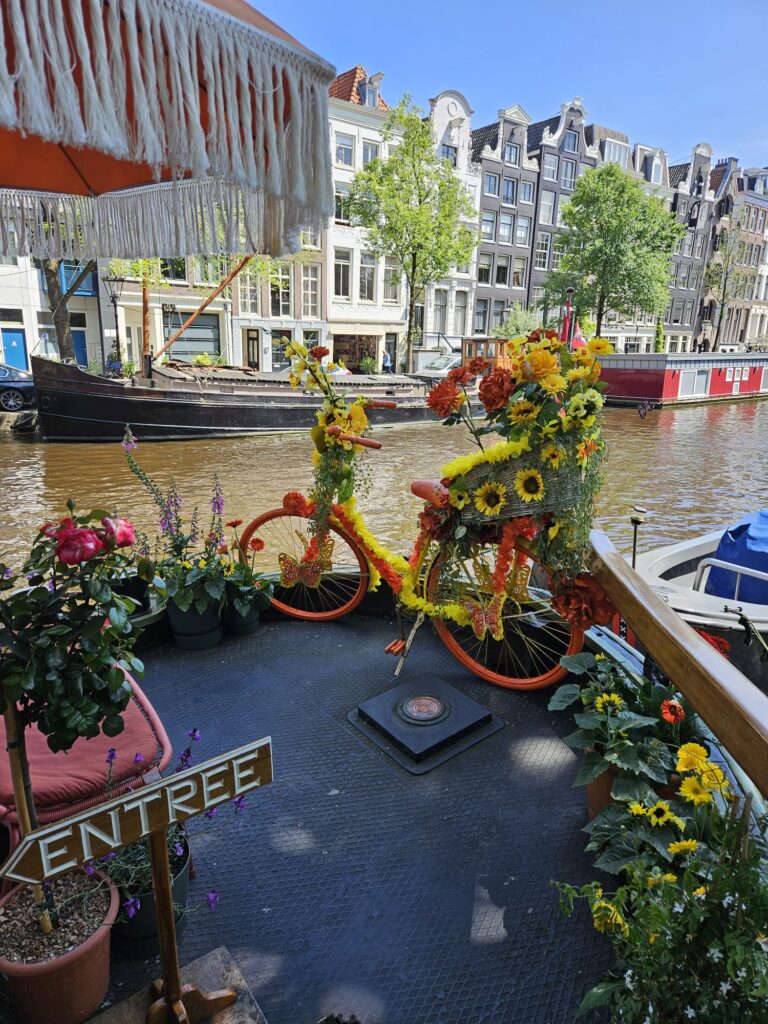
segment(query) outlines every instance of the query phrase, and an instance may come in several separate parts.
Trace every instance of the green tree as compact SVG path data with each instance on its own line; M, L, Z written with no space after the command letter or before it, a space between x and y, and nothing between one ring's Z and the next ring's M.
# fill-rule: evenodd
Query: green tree
M756 276L756 270L745 265L745 243L742 239L738 223L732 223L730 218L723 218L716 245L705 274L705 290L713 296L718 308L717 326L713 343L713 351L717 351L728 308L736 300L744 298L749 294Z
M525 309L521 303L516 303L509 311L505 320L502 324L491 331L491 336L503 338L511 338L520 335L526 335L536 328L541 322L541 314Z
M663 321L660 316L657 320L654 344L654 352L661 353L659 352L664 352L664 330Z
M575 305L578 310L592 310L595 314L597 335L601 334L604 317L609 311L626 317L636 310L661 315L668 301L669 259L675 244L684 233L658 197L646 195L640 182L612 163L585 172L579 179L570 202L562 207L562 221L567 230L560 234L557 241L562 254L558 270L551 273L546 288L550 305L562 303L566 287L573 286L575 290Z
M475 220L476 214L468 191L455 175L448 161L438 159L431 124L420 109L411 105L410 98L406 96L391 113L382 131L384 140L395 144L387 159L373 161L357 173L350 187L348 205L351 222L365 229L366 243L374 255L394 258L402 269L408 288L408 312L406 342L406 366L410 369L414 330L414 314L419 295L430 285L444 277L452 268L468 261L475 243L475 233L462 221Z
M60 273L61 259L42 259L41 264L45 280L49 303L57 339L60 360L75 362L74 346L71 331L70 313L67 302L75 293L89 273L96 268L96 262L92 260L85 262L72 277L66 292L62 287Z

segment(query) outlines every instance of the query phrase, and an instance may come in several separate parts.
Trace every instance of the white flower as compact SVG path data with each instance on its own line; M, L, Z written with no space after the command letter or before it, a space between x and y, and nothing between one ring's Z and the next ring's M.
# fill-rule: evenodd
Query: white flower
M685 1015L690 1019L695 1018L696 1014L695 1010L690 1006L687 1006L684 1011Z
M726 996L732 987L732 983L728 980L727 980L720 983L720 991L722 995Z
M716 963L723 959L723 952L718 948L714 947L710 947L708 950L709 957Z
M721 1000L717 999L716 999L714 1000L713 1001L713 1008L718 1009L721 1004Z
M633 973L631 969L628 969L625 973L624 978L626 986L630 991L633 991L633 986L632 979Z
M745 968L740 968L736 973L737 980L741 981L745 979L747 975L747 972Z
M722 901L722 906L727 909L734 901L735 897L731 894L727 894Z
M685 908L683 904L679 902L674 903L672 908L675 913L682 913Z

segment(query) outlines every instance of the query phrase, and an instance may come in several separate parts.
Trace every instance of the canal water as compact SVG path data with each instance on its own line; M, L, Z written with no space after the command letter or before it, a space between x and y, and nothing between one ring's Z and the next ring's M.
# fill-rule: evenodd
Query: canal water
M640 536L639 549L679 540L718 528L757 508L768 506L768 401L701 406L652 412L642 421L634 409L608 409L605 432L609 447L604 483L598 506L598 522L622 552L631 546L630 510L635 503L648 508L649 516ZM0 556L12 564L28 550L37 525L66 515L66 500L72 495L81 509L97 506L121 513L154 537L158 518L150 499L129 471L120 445L50 445L2 435L0 439ZM219 473L225 496L225 518L249 519L276 505L287 490L307 490L311 481L311 440L303 433L216 440L140 444L136 456L162 488L175 476L189 512L196 503L207 513L213 474ZM364 455L371 468L370 485L360 504L379 539L396 551L408 551L420 502L408 492L412 478L439 478L441 464L471 448L462 429L433 424L379 429L376 433L384 448Z

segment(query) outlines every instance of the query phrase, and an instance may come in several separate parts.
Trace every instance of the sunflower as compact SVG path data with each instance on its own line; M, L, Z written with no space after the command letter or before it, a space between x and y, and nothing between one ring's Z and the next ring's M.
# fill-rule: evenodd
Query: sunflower
M563 449L552 443L549 443L542 448L539 454L541 461L553 469L557 469L565 457L565 453Z
M672 816L669 805L660 799L656 804L647 811L647 815L653 826L660 826L666 823Z
M507 413L508 417L513 423L522 424L529 423L535 420L539 413L540 407L527 400L519 400L511 405L508 409Z
M591 376L592 372L591 366L582 364L574 367L566 372L566 380L571 383L579 381L585 380Z
M681 773L693 771L698 772L704 769L708 763L708 752L704 747L696 743L690 742L679 747L676 766L676 771Z
M515 490L520 499L524 502L539 501L543 498L545 491L542 477L538 470L531 468L519 470L516 474L514 484Z
M707 790L695 776L688 776L683 782L680 787L679 792L680 796L687 801L697 806L711 802L713 799L712 793Z
M619 695L613 692L604 692L595 699L595 707L598 713L603 713L606 709L610 710L612 708L618 712L623 706L623 700Z
M507 489L505 485L497 482L489 482L474 491L474 503L476 507L483 515L490 516L494 516L499 514L505 502Z
M566 379L559 373L547 375L539 381L539 385L542 390L549 395L555 396L565 391L567 387Z
M587 351L593 355L608 355L614 353L614 348L607 338L596 337L587 342Z
M687 839L673 842L668 845L667 850L670 854L674 855L684 853L693 853L698 847L698 842L694 839Z
M633 802L629 804L628 811L629 809L630 814L637 817L646 815L646 808L641 804L637 802Z
M449 490L449 503L455 508L462 510L471 500L469 493L465 490L459 489Z

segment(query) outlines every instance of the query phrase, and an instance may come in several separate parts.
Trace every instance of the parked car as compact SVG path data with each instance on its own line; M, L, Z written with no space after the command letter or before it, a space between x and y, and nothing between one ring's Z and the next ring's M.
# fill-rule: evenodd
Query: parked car
M450 370L461 365L462 361L462 357L460 353L446 354L437 357L409 375L431 384L447 377Z
M0 409L7 412L19 412L26 406L34 406L34 383L32 374L8 365L0 363Z

